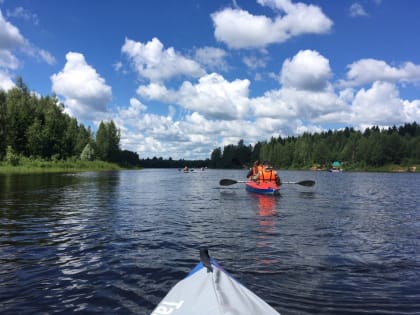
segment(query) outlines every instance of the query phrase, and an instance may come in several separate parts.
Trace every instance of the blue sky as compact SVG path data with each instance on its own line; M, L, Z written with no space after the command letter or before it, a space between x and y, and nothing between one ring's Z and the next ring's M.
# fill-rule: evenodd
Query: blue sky
M32 92L42 95L56 95L65 106L65 111L95 131L101 120L113 120L121 130L121 147L139 153L141 158L156 157L179 159L208 159L213 149L229 144L237 144L242 138L247 145L279 136L284 137L347 127L362 129L374 125L385 127L420 121L420 43L418 33L420 26L420 2L395 0L321 1L263 0L148 0L142 1L110 0L104 1L0 0L0 89L12 89L16 77L21 76Z

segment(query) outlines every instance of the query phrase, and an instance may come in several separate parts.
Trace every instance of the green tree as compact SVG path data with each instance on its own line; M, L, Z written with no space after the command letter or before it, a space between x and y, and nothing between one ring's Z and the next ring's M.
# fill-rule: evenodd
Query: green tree
M116 127L112 120L109 122L105 122L101 121L96 136L96 142L97 152L100 159L105 161L114 162L118 162L118 154L120 150L119 146L120 136L120 131Z
M17 154L27 154L27 130L32 122L35 109L31 101L31 97L26 86L19 80L17 86L8 91L6 101L8 126L7 133L7 142Z
M108 124L108 134L110 143L109 150L109 161L114 162L118 162L119 158L120 146L120 141L121 135L120 130L116 127L115 123L111 120Z
M231 145L226 145L223 150L222 159L223 167L226 168L238 167L237 165L233 165L232 161L236 158L237 158L237 146L230 144Z
M120 159L119 164L127 167L136 166L140 166L140 161L139 156L137 153L126 150L124 150L120 152ZM173 163L172 158L169 158L168 163L168 167L173 167Z
M320 139L314 146L312 157L313 157L313 162L318 163L322 165L327 165L332 159L332 155L329 147L327 144L325 139Z
M80 156L80 159L83 161L93 161L95 156L93 147L88 143L83 150Z
M411 149L410 153L411 151L410 157L414 163L420 163L420 137L418 137L411 140L409 146Z
M366 162L370 165L376 166L380 166L384 165L385 161L384 150L384 136L377 132L374 132L369 136L368 141L368 154Z
M261 143L259 142L257 142L254 146L252 150L251 157L250 161L251 160L253 162L257 160L261 160L260 159Z
M66 123L66 115L63 114L63 106L56 104L57 101L49 98L43 100L46 108L44 113L45 117L44 131L44 137L45 141L43 154L45 158L50 158L56 156L61 159L68 157L65 151L64 138L65 132L67 128Z
M356 161L356 157L357 145L360 140L361 136L360 132L358 132L352 131L354 132L349 132L349 135L342 151L341 151L339 159L343 161L347 161L351 163L355 163ZM348 128L345 129L348 130Z
M4 91L0 90L0 160L2 160L6 153L7 141L7 111L6 98L6 94Z
M294 147L294 141L290 138L284 143L280 157L279 164L280 167L287 168L291 167L293 163Z
M14 166L15 166L19 165L20 161L20 155L14 151L12 147L11 146L7 146L6 153L6 162L11 165Z
M298 137L289 137L285 139L272 137L270 141L257 142L251 152L251 162L258 159L261 161L270 160L275 167L301 167L308 166L314 163L327 164L333 160L345 161L348 166L354 165L359 167L380 166L389 163L404 165L420 163L420 148L419 144L420 132L420 126L414 122L400 127L393 126L387 129L380 130L378 126L367 128L362 132L356 131L352 128L346 128L342 130L324 132L313 134L306 133ZM238 146L230 145L225 146L224 157L226 161L232 156L239 153L239 147L243 147L242 139Z
M80 152L76 152L75 147L76 149L76 144L78 132L78 126L77 121L75 118L71 118L67 116L65 116L65 124L66 128L64 132L63 139L63 147L64 157L68 158L69 157L76 156L80 155Z
M241 139L238 143L237 147L237 151L236 156L239 161L244 164L249 163L251 160L252 151L252 147L251 145L247 146L244 144L244 140Z
M310 162L310 142L309 135L305 133L303 136L298 138L295 145L294 157L293 162L295 166L299 166L300 167L308 165Z
M101 121L96 134L96 150L98 158L105 161L108 159L109 145L108 133L107 131L106 124L102 121Z
M407 157L407 148L402 137L398 135L399 134L395 131L391 134L386 136L384 146L384 158L386 162L388 162L396 164L400 164L402 160L406 155Z
M85 128L83 124L81 124L78 129L76 137L74 144L75 148L74 146L75 155L80 155L83 150L88 143L92 145L93 141L93 136L91 131L90 128Z
M39 157L43 157L43 146L45 142L44 138L43 140L43 135L41 123L40 119L36 118L35 118L33 122L29 127L27 131L27 136L28 140L27 145L28 151L32 156Z
M220 147L215 149L214 149L211 154L210 161L210 166L214 168L221 168L222 166L222 151Z

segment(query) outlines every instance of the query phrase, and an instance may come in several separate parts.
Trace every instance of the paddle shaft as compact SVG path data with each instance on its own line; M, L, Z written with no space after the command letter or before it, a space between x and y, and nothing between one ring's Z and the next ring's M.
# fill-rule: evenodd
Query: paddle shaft
M294 182L282 182L282 184L296 184L304 186L310 187L314 185L315 185L315 181L311 180L302 180L304 181Z
M310 187L314 185L315 183L315 181L311 180L302 180L304 181L294 182L283 182L280 184L295 184ZM220 185L225 186L231 185L239 183L246 183L249 181L241 181L230 179L221 179L219 183Z

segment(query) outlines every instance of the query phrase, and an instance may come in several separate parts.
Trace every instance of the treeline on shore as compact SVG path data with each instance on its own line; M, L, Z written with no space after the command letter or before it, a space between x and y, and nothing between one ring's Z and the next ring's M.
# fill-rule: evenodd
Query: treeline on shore
M377 126L358 131L351 128L312 134L306 133L297 137L277 138L273 137L270 141L258 142L255 146L245 145L243 139L236 145L228 145L223 148L217 148L212 151L210 161L208 166L214 168L241 168L245 165L249 167L254 160L269 161L277 168L288 169L329 169L333 161L340 161L347 170L355 169L359 170L378 169L387 165L397 165L406 168L420 164L420 126L415 122L397 127L396 126L381 129Z
M120 149L120 131L112 121L101 122L95 134L88 128L64 112L64 107L55 96L41 96L31 93L21 78L17 78L15 87L6 92L0 89L0 165L17 166L23 164L44 167L44 161L54 162L59 168L70 163L73 168L89 168L88 162L97 162L93 168L114 168L103 163L111 163L126 168L134 167L157 168L199 168L203 167L216 168L237 168L250 167L255 160L270 161L277 169L328 169L333 161L340 161L345 168L362 170L377 169L389 164L405 167L420 165L420 126L415 122L381 129L377 126L360 131L349 128L312 134L308 133L298 136L272 138L268 141L257 142L254 146L245 144L244 140L213 150L209 159L203 160L176 160L153 157L141 160L136 152Z
M21 78L17 78L15 87L6 92L0 89L0 161L11 166L16 166L23 164L37 165L44 161L56 162L61 161L72 162L77 165L86 165L79 161L96 161L114 163L124 167L140 167L140 160L137 153L120 149L120 131L112 120L108 122L101 122L95 135L91 130L64 112L64 105L58 102L56 96L41 96L31 93ZM105 165L97 163L96 165Z
M207 167L209 164L209 160L183 160L185 159L173 160L172 158L166 159L161 158L163 157L156 158L158 157L154 157L152 158L141 159L140 161L140 165L145 168L178 168L180 169L185 167L186 166L189 168L198 168Z

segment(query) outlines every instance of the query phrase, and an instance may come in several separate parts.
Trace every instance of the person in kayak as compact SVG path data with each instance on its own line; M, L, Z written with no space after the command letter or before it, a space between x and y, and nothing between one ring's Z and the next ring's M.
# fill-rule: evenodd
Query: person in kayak
M262 171L262 164L261 166L259 160L256 160L254 163L253 167L250 169L246 176L247 178L251 180L255 180L259 172Z
M277 173L273 168L271 164L267 161L265 161L262 166L259 170L258 174L254 177L256 181L263 182L268 182L266 181L274 182L278 185L281 185L281 181Z

